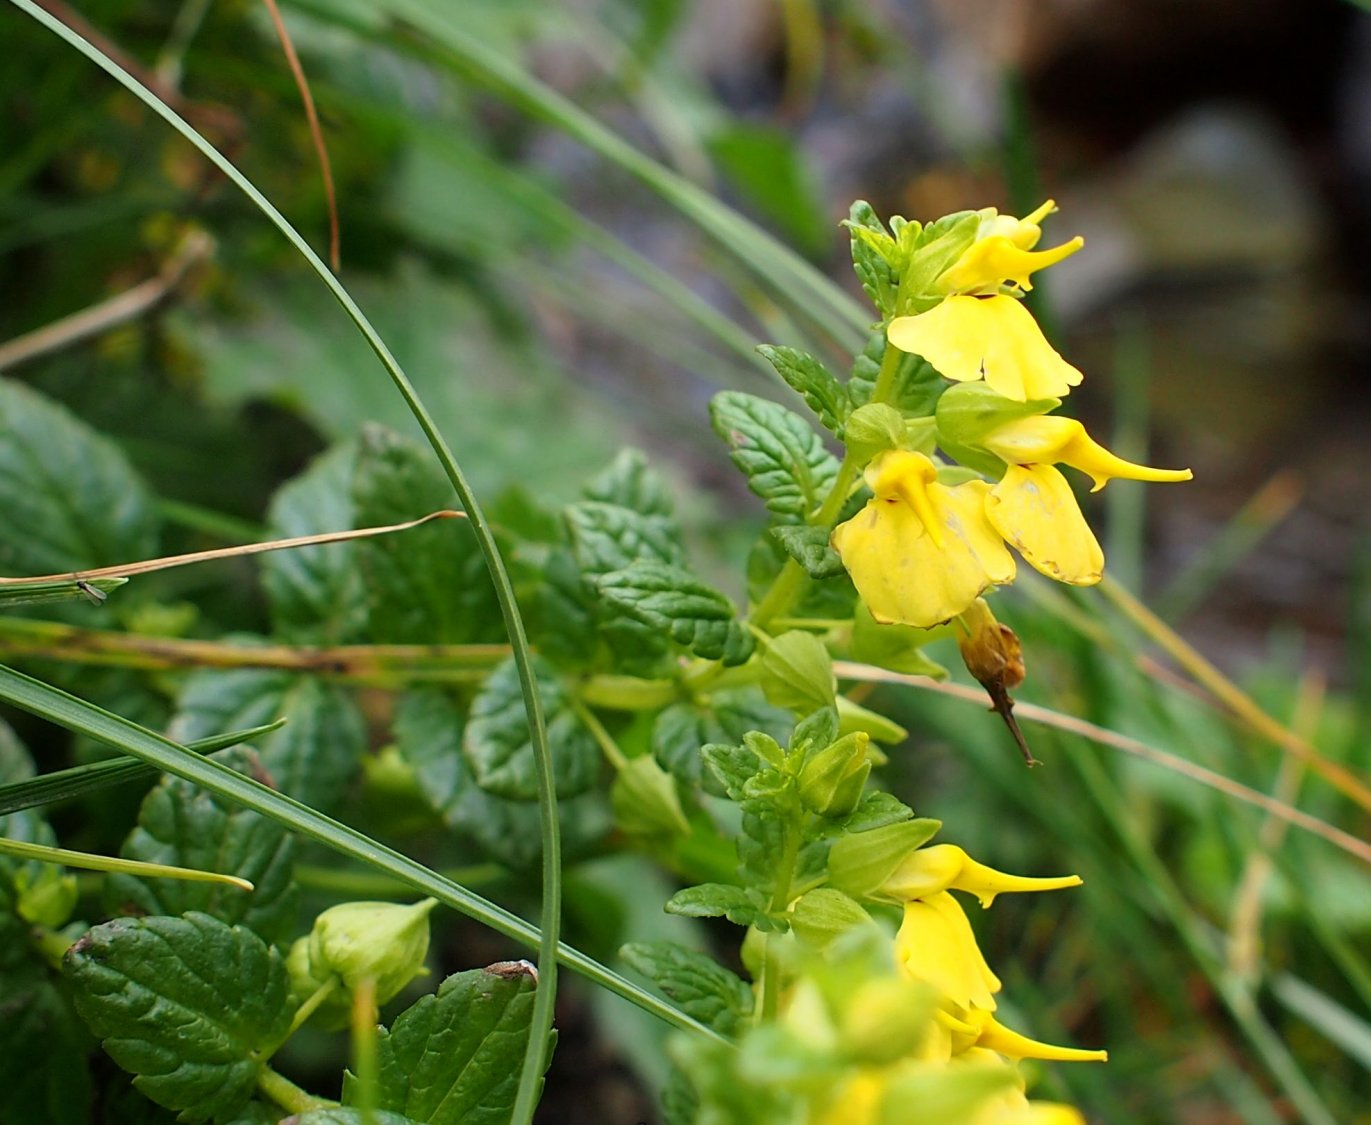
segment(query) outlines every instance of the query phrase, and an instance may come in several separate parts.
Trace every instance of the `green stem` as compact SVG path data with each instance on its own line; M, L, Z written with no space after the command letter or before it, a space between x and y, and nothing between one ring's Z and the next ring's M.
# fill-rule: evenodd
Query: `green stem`
M272 1049L271 1055L285 1042L293 1036L337 988L341 981L340 977L334 976L318 988L303 1002L295 1014L289 1028Z
M606 758L617 771L621 771L629 764L626 757L600 721L581 700L572 698L571 705L573 711L590 732Z
M797 861L803 826L803 813L797 818L785 823L781 856L777 866L777 878L769 904L769 912L774 915L783 912L789 905L795 865ZM764 940L762 975L762 1002L759 1014L761 1022L774 1022L779 1012L780 965L775 946L781 935L768 933Z
M871 396L871 403L884 403L892 392L894 382L899 370L904 354L888 342L884 350L881 366Z
M656 710L666 706L680 698L680 689L674 681L638 679L630 676L605 674L592 676L581 683L577 690L577 697L587 705L615 711L639 711Z
M257 1089L274 1103L293 1114L302 1114L311 1110L335 1107L340 1103L316 1097L310 1094L268 1066L263 1066L258 1074Z

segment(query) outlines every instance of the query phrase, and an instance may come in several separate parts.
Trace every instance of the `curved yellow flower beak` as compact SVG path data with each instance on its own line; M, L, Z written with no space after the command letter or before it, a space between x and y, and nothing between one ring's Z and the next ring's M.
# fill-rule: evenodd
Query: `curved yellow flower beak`
M983 907L989 907L999 893L1044 891L1074 887L1083 883L1079 876L1041 878L1011 875L981 864L956 845L943 844L915 849L881 886L881 893L895 898L912 899L951 889L960 890L976 895Z
M888 341L899 350L922 356L942 375L959 383L983 379L999 395L1017 401L1062 397L1083 379L1080 371L1068 363L1049 345L1031 315L1015 298L1004 296L979 297L951 296L925 313L892 319L887 330Z
M947 891L905 903L903 921L895 940L895 957L900 970L913 979L927 982L937 989L942 1000L960 1009L978 1008L990 1012L997 1006L992 994L1000 990L1001 984L984 959L962 907Z
M1001 481L990 490L985 511L991 524L1033 567L1049 577L1071 585L1093 585L1101 580L1104 563L1103 551L1085 519L1065 477L1050 464L1010 465Z
M835 529L831 540L875 621L928 628L960 614L991 585L1012 583L1016 572L1015 562L986 516L987 483L976 480L950 488L937 482L934 463L920 453L894 450L875 459L865 475L875 496L859 514Z
M1074 419L1048 415L1040 415L1010 422L996 429L981 440L981 444L1011 465L1066 464L1090 475L1094 481L1093 491L1099 491L1111 478L1120 478L1159 482L1189 481L1193 475L1189 469L1177 470L1159 469L1133 463L1118 457L1089 437L1081 423Z
M1103 1050L1087 1050L1057 1046L1026 1037L998 1023L989 1010L973 1010L966 1015L965 1021L980 1029L975 1046L989 1049L1014 1059L1032 1058L1055 1061L1108 1061L1108 1052Z
M1025 291L1032 290L1029 274L1060 262L1082 248L1085 240L1078 236L1068 242L1049 250L1031 251L1020 248L1009 236L993 235L979 239L968 248L955 263L940 275L934 284L937 291L970 295L990 295L998 293L1003 284L1009 282Z

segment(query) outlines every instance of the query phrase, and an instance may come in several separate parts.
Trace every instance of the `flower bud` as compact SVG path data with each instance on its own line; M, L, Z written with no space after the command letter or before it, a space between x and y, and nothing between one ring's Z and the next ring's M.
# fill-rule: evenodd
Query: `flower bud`
M835 683L831 659L823 643L812 634L801 630L792 630L771 639L761 659L761 685L768 702L803 715L834 705Z
M949 387L939 398L936 408L937 433L939 445L978 446L987 435L1011 423L1045 414L1061 405L1061 399L1053 397L1020 401L1000 395L983 381L959 383Z
M618 773L611 791L611 802L617 826L626 833L641 835L688 835L691 829L680 803L675 780L649 755L629 759Z
M798 776L798 788L801 799L807 808L821 816L836 817L846 816L852 812L861 796L871 767L868 751L869 736L863 731L856 731L807 756Z
M854 410L846 422L843 436L849 452L858 463L866 463L879 454L900 447L905 436L905 421L900 411L885 403L869 403Z
M344 991L331 997L321 1013L325 1023L340 1027L347 1022L351 994L362 980L374 980L376 1001L380 1005L394 997L405 985L422 972L429 941L428 915L438 901L430 898L409 906L377 902L350 902L330 908L316 918L310 934L294 943L286 961L295 997L305 998L334 978L341 980Z
M994 698L997 690L1007 691L1020 686L1026 675L1021 643L1013 630L997 621L984 599L976 599L959 618L969 632L958 639L958 646L968 670Z

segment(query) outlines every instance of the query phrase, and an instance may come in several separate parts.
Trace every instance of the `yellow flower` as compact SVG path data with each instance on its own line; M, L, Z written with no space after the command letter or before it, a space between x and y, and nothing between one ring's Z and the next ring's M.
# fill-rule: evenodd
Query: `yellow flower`
M1049 577L1068 584L1086 586L1101 581L1104 562L1102 549L1081 512L1071 488L1063 475L1050 464L1017 465L1010 463L1003 478L988 493L986 511L990 523L1033 567Z
M992 994L1000 990L1001 984L984 959L962 907L946 890L905 903L903 921L895 940L896 963L909 977L927 982L937 989L942 1000L960 1010L974 1008L992 1012L997 1006Z
M1012 583L1016 572L1014 561L985 513L989 484L975 480L951 488L938 483L936 465L922 453L893 450L873 460L865 477L875 496L860 513L834 530L832 542L876 622L895 623L927 628L957 616L991 585Z
M942 375L959 383L983 379L998 394L1019 402L1063 396L1083 379L1080 371L1065 361L1047 342L1030 313L1012 296L977 297L952 295L927 312L892 320L887 331L888 341L899 350L922 356Z
M1119 478L1158 482L1190 481L1193 475L1189 469L1177 470L1159 469L1130 462L1118 457L1091 439L1080 422L1074 419L1050 415L1039 415L1006 423L983 438L981 444L1011 465L1067 464L1091 476L1095 482L1092 491L1099 491L1110 479Z
M1014 1031L998 1023L988 1010L972 1010L966 1017L966 1021L979 1030L974 1046L991 1050L1013 1059L1031 1058L1052 1061L1108 1061L1108 1052L1101 1050L1086 1050L1059 1046L1035 1040Z
M976 239L954 264L941 274L934 285L938 292L974 295L994 295L1007 282L1025 291L1033 288L1028 278L1031 273L1059 262L1081 249L1085 242L1079 236L1051 250L1031 252L1041 236L1040 221L1057 208L1050 199L1037 210L1023 219L998 214L993 208L984 210Z

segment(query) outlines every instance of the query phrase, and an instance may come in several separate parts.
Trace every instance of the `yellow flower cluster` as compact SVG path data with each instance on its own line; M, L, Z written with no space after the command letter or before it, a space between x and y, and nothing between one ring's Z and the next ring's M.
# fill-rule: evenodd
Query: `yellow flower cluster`
M810 1118L814 1125L866 1125L895 1119L894 1111L918 1111L907 1119L963 1125L1085 1125L1081 1114L1069 1105L1029 1101L1016 1062L1026 1058L1060 1061L1107 1061L1107 1052L1064 1047L1033 1040L999 1023L994 1015L1001 983L985 961L965 913L952 891L972 893L987 908L1000 893L1043 891L1080 885L1079 877L1029 878L1010 875L980 864L955 845L939 845L912 850L868 897L903 903L903 922L893 943L900 983L884 985L884 993L912 988L931 1005L932 1019L925 1021L915 1048L880 1062L869 1061L820 1098ZM892 1044L900 1034L879 996L855 991L830 1047L854 1036L844 1028L886 1025ZM810 1037L824 1021L812 996L805 996L802 983L785 1016L793 1024L802 1023ZM914 1001L902 994L901 1002L907 1009Z
M1013 582L1017 569L1006 543L1044 575L1071 585L1092 585L1102 578L1103 554L1058 463L1091 475L1096 491L1114 477L1153 481L1190 480L1191 471L1157 469L1122 460L1092 440L1078 421L1046 414L1083 376L1048 344L1019 297L1031 287L1030 274L1074 254L1084 244L1079 237L1048 251L1035 251L1041 220L1055 208L1050 201L1024 219L982 211L973 242L934 282L936 305L915 315L894 317L886 327L889 346L923 357L938 373L957 384L980 383L1003 404L1028 404L1027 413L967 434L938 434L1004 465L998 480L942 483L948 464L913 449L891 449L872 459L864 474L874 497L857 516L836 528L831 541L876 621L928 628L957 616L988 588Z

